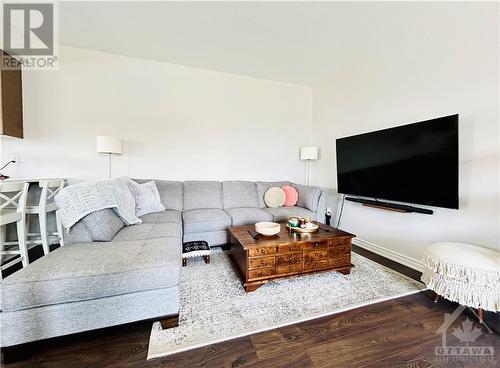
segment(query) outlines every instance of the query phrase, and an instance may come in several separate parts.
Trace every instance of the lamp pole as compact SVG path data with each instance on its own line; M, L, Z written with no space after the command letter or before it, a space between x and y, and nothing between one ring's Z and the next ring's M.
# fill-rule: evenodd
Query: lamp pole
M112 153L108 153L108 177L110 180L112 176L111 175L112 171L111 166L111 157Z
M306 185L309 186L310 178L310 161L312 161L308 159L304 161L306 161Z

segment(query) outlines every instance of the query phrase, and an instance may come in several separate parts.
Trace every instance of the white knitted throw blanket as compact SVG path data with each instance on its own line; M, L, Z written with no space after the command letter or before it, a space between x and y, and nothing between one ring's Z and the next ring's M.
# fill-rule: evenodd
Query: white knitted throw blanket
M109 208L112 208L122 219L128 225L137 224L143 222L135 215L135 199L123 179L115 179L104 181L87 181L64 187L54 199L59 208L60 219L63 225L68 231L74 225L84 217L93 212Z

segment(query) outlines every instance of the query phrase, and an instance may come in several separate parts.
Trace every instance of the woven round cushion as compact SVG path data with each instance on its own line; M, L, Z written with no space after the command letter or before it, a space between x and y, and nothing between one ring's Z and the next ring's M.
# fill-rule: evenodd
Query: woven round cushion
M280 207L284 205L286 199L286 195L285 193L281 188L277 187L271 187L265 192L264 197L264 201L267 207Z
M280 188L285 192L286 199L285 200L284 206L288 207L295 206L298 200L298 193L296 189L291 186L286 185Z
M427 269L422 276L422 280L428 288L449 300L471 307L494 311L498 311L500 307L500 253L490 249L462 243L434 243L427 248L424 263Z

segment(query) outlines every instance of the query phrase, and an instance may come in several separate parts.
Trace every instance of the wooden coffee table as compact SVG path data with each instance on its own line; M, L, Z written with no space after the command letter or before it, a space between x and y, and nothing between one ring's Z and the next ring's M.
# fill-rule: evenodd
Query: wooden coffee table
M309 234L298 234L287 230L285 224L281 224L281 230L279 234L273 237L266 237L260 236L255 240L250 233L255 231L254 225L248 226L229 227L229 231L231 239L231 250L229 255L243 282L244 289L248 292L253 291L270 280L283 278L291 276L323 271L337 271L343 274L349 274L351 269L351 242L354 235L322 224L318 232Z

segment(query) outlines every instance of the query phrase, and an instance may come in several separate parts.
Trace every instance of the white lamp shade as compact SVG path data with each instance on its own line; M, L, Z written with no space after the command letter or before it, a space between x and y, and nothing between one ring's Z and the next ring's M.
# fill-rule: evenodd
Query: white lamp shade
M97 152L100 153L118 154L122 154L122 140L117 138L106 136L97 136Z
M318 147L314 146L304 146L300 148L300 160L318 160L318 156L319 152Z

